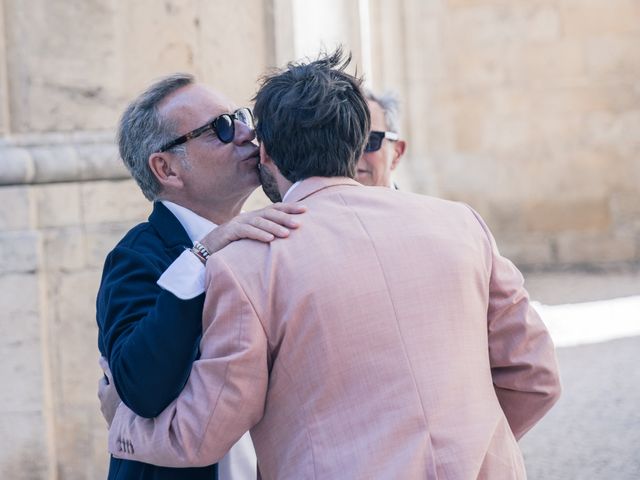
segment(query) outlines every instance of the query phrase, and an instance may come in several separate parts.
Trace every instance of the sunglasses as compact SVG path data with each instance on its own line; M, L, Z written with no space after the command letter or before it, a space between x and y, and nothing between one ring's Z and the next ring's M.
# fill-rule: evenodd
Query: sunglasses
M387 138L388 140L392 141L396 141L400 138L397 133L386 131L371 131L369 134L369 138L367 144L365 145L364 152L369 153L377 151L381 148L383 139Z
M206 124L165 144L160 148L159 152L165 152L176 146L186 143L187 141L200 136L209 130L213 131L220 141L226 144L232 142L235 136L235 119L254 130L254 121L252 111L248 108L241 108L230 114L222 114Z

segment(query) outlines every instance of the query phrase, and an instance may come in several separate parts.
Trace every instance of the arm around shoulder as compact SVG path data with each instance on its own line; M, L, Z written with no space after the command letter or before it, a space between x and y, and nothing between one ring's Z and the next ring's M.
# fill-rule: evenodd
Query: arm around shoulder
M181 300L158 286L156 282L162 271L150 258L130 248L118 247L107 258L97 301L97 311L101 348L109 363L117 390L124 403L141 415L148 417L156 416L176 398L185 383L197 354L198 343L201 332L201 319L204 294L190 300Z
M175 402L153 420L137 417L122 404L118 409L111 428L109 438L109 450L118 457L169 467L205 466L217 462L242 435L260 420L263 414L268 381L268 344L265 332L255 310L231 270L216 256L210 257L208 268L215 268L216 281L209 284L203 317L203 335L201 343L201 357L195 362L187 384Z

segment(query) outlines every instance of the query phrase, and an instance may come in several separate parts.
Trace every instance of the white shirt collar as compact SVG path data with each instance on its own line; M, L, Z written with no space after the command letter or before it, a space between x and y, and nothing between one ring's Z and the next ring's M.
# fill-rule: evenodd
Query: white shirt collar
M302 181L303 180L299 180L292 185L291 186L287 191L283 197L282 200L284 203L293 191Z
M201 239L218 226L209 220L202 217L196 214L190 210L184 207L169 201L161 200L161 203L173 213L187 233L191 241L194 242Z

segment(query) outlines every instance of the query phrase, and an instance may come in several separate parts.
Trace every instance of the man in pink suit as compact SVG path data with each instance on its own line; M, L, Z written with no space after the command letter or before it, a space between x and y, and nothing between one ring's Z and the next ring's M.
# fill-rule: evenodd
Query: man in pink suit
M266 244L242 239L208 258L206 267L208 290L204 309L201 354L181 395L156 419L143 419L119 405L110 432L110 451L120 457L168 466L194 466L215 463L245 431L250 430L262 479L520 479L526 476L517 440L547 412L559 396L560 388L553 344L541 320L530 306L519 271L497 251L494 239L481 218L467 205L381 188L363 186L352 180L367 137L370 119L359 81L343 71L348 62L340 52L307 64L291 64L285 70L266 78L256 97L257 136L261 143L261 175L265 191L275 200L304 203L308 209L304 224L285 240Z

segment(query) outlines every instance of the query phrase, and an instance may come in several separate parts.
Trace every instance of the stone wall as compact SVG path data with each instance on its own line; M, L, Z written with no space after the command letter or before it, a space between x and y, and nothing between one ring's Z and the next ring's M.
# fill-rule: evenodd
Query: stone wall
M228 2L174 1L92 1L0 0L0 304L3 308L0 317L0 379L4 386L0 394L0 479L106 479L108 456L106 449L106 425L100 417L96 396L98 378L95 298L105 255L129 228L147 217L150 207L119 161L114 141L115 124L127 101L155 78L174 71L189 71L204 81L218 86L239 104L247 104L255 90L255 77L275 61L268 31L273 31L272 8L260 0L234 2L234 9L226 8Z
M228 93L238 104L246 104L255 91L255 79L266 69L342 41L353 51L360 70L374 89L396 88L404 99L404 133L410 146L398 178L401 188L467 201L487 219L504 251L522 266L610 265L640 260L640 83L640 3L634 0L369 0L318 2L303 0L202 1L198 0L65 0L0 0L0 307L0 381L0 479L70 479L105 478L106 466L106 429L99 416L95 392L98 377L94 300L104 256L129 227L147 217L149 206L121 166L112 140L117 119L126 102L158 76L175 71L188 71ZM259 206L265 199L256 194L249 204Z
M374 65L373 79L376 87L400 86L405 102L405 132L410 141L408 167L403 173L414 189L468 202L484 216L505 252L521 266L591 266L637 262L640 258L640 49L640 2L633 0L406 0L398 2L372 1L372 31L382 33L371 38L372 50L382 55Z

